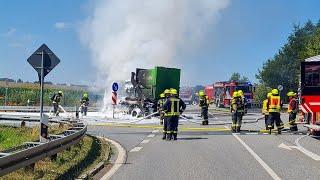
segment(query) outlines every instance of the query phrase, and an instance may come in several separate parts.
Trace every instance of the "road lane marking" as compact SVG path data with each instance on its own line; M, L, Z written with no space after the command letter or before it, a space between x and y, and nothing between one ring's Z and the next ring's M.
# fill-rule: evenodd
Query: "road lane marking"
M281 143L281 144L277 146L280 148L282 148L288 150L292 150L291 147L292 146L289 146L283 143Z
M151 138L155 137L155 134L150 134L146 137Z
M126 150L117 142L113 140L107 138L103 138L112 144L117 150L118 153L117 158L114 163L110 163L113 164L112 168L100 179L105 180L106 180L111 178L116 172L126 161L127 153L126 155Z
M303 153L309 157L316 161L320 161L320 156L306 149L302 146L300 145L299 141L304 138L308 136L309 135L304 135L306 136L302 136L298 138L295 140L295 144L297 145L295 148Z
M134 147L134 148L129 151L132 152L138 152L142 149L144 148L142 147Z
M150 142L150 140L148 138L147 140L143 140L141 143L141 144L145 144Z
M268 173L274 180L281 180L281 179L267 164L252 150L238 135L233 133L232 135L243 145L246 149L256 160ZM229 127L224 126L227 128Z
M260 134L256 132L254 133L244 133L247 135L256 135Z
M153 135L154 133L158 133L160 131L158 130L154 130L152 131Z

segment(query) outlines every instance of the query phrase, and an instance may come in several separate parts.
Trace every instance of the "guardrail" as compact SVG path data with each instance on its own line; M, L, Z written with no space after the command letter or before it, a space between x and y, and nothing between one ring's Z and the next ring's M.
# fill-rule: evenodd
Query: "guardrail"
M44 158L53 156L62 151L79 142L84 136L87 130L87 126L85 123L78 121L70 121L72 127L60 134L56 135L49 135L49 142L43 143L38 141L34 142L27 142L20 146L0 152L0 177L6 174L21 168L31 165Z
M6 121L19 121L36 122L40 122L40 117L38 116L31 116L15 115L1 115L0 113L0 122L1 120ZM49 117L49 122L54 123L69 123L70 118L58 117Z
M40 111L40 107L38 106L0 106L0 111L5 112L38 112ZM77 108L78 111L79 106L77 107L62 107L68 112L75 112ZM95 111L99 111L101 109L98 107L88 107L88 111L91 112ZM44 106L44 112L51 112L49 111L53 108L50 106Z

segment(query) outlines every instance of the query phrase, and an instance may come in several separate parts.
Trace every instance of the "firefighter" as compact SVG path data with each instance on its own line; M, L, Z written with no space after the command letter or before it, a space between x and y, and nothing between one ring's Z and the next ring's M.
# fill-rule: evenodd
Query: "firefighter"
M160 125L163 125L163 116L164 118L163 114L162 107L165 100L165 95L166 94L162 93L161 92L160 97L157 104L157 109L160 116Z
M86 116L87 114L89 102L88 93L84 93L82 98L80 102L81 103L80 107L82 116Z
M240 132L242 122L242 118L244 113L244 106L242 98L238 92L237 91L233 93L233 96L231 104L232 121L232 125L231 128L232 132Z
M268 122L268 126L269 134L271 134L272 127L274 126L274 122L276 124L277 128L279 134L281 134L281 131L284 127L283 123L281 120L280 114L281 108L281 99L279 94L279 90L278 89L274 89L270 92L273 94L269 97L267 107L268 105L269 118Z
M296 98L296 93L295 93L291 91L291 92L286 93L288 94L286 95L289 96L289 103L288 108L289 120L290 130L293 131L297 131L298 129L297 124L295 122L296 117L298 110L298 104Z
M168 89L166 89L163 94L164 94L165 97L163 101L162 107L161 107L163 115L163 135L162 139L165 140L166 138L168 127L168 122L166 117L163 110L163 105L166 101L169 97L170 99L170 90Z
M165 114L165 118L167 122L168 129L167 131L166 138L167 140L171 140L172 138L175 140L177 140L178 122L180 114L185 110L186 106L184 102L178 97L177 90L175 89L171 89L170 92L170 96L166 101L163 106L163 110Z
M62 95L63 97L63 93L62 91L58 91L58 93L54 93L54 94L51 98L53 107L53 111L55 116L59 116L59 110L58 112L59 108L59 105L61 101Z
M208 125L208 109L209 105L207 96L205 95L204 91L199 91L199 105L201 108L201 117L203 118L202 125Z
M272 95L270 91L267 95L267 100L266 98L263 102L262 109L262 113L265 117L265 125L267 131L268 129L268 120L269 116L268 107L268 100L271 96Z
M244 108L244 112L246 115L247 111L247 100L245 96L244 95L243 91L242 90L238 90L239 95L240 95L243 102Z

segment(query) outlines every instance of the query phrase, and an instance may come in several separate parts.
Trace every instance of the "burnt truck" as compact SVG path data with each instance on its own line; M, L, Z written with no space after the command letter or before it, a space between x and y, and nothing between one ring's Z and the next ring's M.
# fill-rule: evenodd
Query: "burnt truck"
M125 87L129 87L126 90L127 95L124 99L120 104L126 106L128 109L128 113L134 117L147 116L157 111L157 103L160 97L160 95L166 89L175 88L179 93L180 79L180 69L173 68L161 67L156 66L152 69L147 69L137 68L136 71L131 73L131 77L130 81L127 81Z

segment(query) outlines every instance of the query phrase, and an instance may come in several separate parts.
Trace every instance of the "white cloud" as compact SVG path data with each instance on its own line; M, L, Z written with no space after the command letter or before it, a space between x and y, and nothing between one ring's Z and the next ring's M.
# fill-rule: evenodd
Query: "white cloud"
M68 23L64 22L56 22L54 25L55 28L58 29L66 29L68 27Z
M7 32L1 34L2 36L9 37L11 36L17 31L16 28L9 28Z

